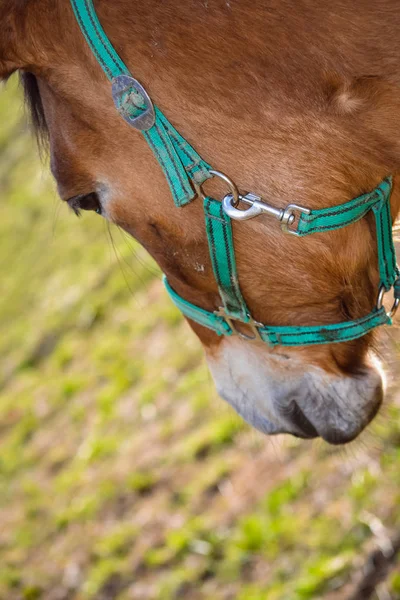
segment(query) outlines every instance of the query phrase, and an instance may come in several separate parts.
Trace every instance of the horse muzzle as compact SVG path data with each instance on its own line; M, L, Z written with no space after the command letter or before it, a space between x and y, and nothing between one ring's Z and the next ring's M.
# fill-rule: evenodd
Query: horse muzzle
M355 375L346 377L328 378L320 373L307 373L297 388L288 394L284 390L282 395L276 392L273 400L277 413L287 425L287 432L304 438L321 437L330 444L345 444L355 439L372 420L378 412L383 400L383 386L382 379L378 371L371 367L363 369Z
M274 355L268 357L255 351L249 352L248 344L223 344L217 353L207 352L208 363L220 396L229 402L233 407L249 424L266 434L288 433L301 438L310 438L321 437L330 444L344 444L354 440L372 420L379 410L383 399L383 379L378 367L374 365L361 367L353 375L332 375L320 368L294 363L289 359Z

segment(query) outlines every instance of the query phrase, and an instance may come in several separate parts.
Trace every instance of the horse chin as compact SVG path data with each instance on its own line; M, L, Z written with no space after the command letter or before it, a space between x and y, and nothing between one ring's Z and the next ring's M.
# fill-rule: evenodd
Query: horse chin
M383 399L384 391L383 377L377 361L369 366L362 367L353 375L334 376L320 368L301 363L298 359L271 354L255 345L251 345L239 339L223 340L217 348L206 350L208 364L220 396L231 404L238 414L251 425L263 433L270 435L281 433L288 433L301 438L309 438L321 437L330 444L345 444L355 439L372 420L379 410Z

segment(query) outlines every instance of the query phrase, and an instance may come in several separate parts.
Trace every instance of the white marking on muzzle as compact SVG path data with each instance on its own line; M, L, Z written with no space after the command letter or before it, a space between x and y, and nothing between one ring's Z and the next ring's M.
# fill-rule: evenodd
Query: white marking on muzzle
M379 407L382 397L382 385L381 370L378 366L377 359L353 376L338 376L329 374L320 368L304 362L292 352L288 357L271 351L265 346L248 343L238 338L225 338L216 349L206 350L208 364L220 396L229 402L244 419L256 428L266 433L289 432L300 435L305 433L304 428L305 422L326 439L334 443L354 437L367 425ZM299 408L304 415L295 420L294 414Z

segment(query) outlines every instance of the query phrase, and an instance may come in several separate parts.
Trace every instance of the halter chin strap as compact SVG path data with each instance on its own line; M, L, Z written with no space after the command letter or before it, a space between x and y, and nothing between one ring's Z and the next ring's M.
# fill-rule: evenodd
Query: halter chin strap
M261 198L252 194L241 196L236 187L227 177L213 170L178 132L151 100L144 88L134 79L108 39L97 17L92 0L71 0L76 19L93 53L112 85L113 98L118 111L129 124L142 132L165 174L176 206L181 207L202 194L201 185L214 174L221 177L230 185L232 192L225 197L222 203L210 197L204 197L205 224L214 275L218 285L222 306L215 312L207 311L185 300L173 290L164 275L164 282L171 299L186 317L214 331L219 335L237 335L250 341L263 341L270 345L301 346L347 341L359 338L378 326L392 323L392 317L400 302L400 281L393 241L390 201L392 180L388 177L373 191L340 205L320 210L311 210L291 204L285 209L278 209L263 202ZM232 219L243 220L254 217L264 212L278 218L284 231L302 237L316 233L336 230L352 224L364 217L372 209L376 225L380 285L377 305L368 315L357 320L318 326L270 326L255 322L241 293L236 265L232 231ZM383 295L392 288L394 292L394 305L388 314L383 306ZM246 210L238 210L239 201L251 206Z

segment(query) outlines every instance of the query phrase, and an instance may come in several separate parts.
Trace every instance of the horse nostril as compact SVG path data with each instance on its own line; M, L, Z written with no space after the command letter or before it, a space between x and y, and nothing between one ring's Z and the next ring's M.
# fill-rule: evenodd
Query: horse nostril
M296 431L292 433L298 437L308 438L309 439L314 438L319 436L319 435L316 429L303 412L294 399L287 408L285 408L283 412L286 418L290 423L295 425Z
M365 369L355 376L349 377L335 378L327 386L327 380L310 375L307 384L302 391L296 398L296 403L305 417L312 423L319 435L327 442L334 445L342 445L353 441L371 421L377 413L382 402L383 394L382 378L379 372L373 369ZM299 426L302 422L302 418L295 409L291 417L292 419L300 418Z

